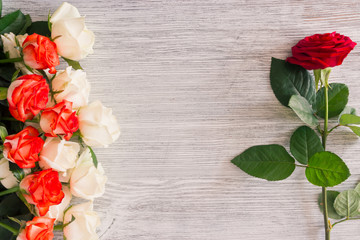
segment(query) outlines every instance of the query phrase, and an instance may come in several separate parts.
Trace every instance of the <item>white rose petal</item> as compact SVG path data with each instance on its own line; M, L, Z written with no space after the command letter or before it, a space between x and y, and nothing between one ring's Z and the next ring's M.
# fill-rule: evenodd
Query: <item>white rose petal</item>
M8 189L15 187L19 185L19 183L9 168L9 162L7 159L3 158L0 161L0 181L3 186Z
M64 185L62 189L64 193L64 197L61 203L57 205L50 206L49 210L45 216L45 217L54 218L56 219L54 223L63 222L64 215L64 211L66 210L69 205L72 198L69 188L65 186Z
M97 169L94 165L89 148L85 148L87 149L82 153L77 161L76 166L72 171L70 181L70 185L71 193L75 196L90 200L103 195L105 190L105 184L108 178L104 174L104 170L101 165L101 163L98 163Z
M77 61L84 58L89 54L93 53L93 46L95 38L93 32L87 29L85 23L85 18L80 16L79 12L75 7L65 1L54 13L49 20L52 24L52 31L51 36L55 41L57 45L58 53L63 57Z
M86 106L81 108L79 112L79 127L82 137L84 141L88 146L97 147L106 147L118 139L120 135L120 130L119 126L115 117L112 113L112 109L104 107L100 101L96 101Z
M68 67L63 71L59 71L54 79L53 78L52 85L53 91L57 92L62 91L55 95L55 101L60 102L65 99L73 103L73 109L77 109L80 107L87 105L90 92L90 85L86 77L86 73L81 70L72 70L72 67Z
M75 217L75 220L64 228L63 232L67 240L98 240L99 238L96 233L96 229L100 224L100 220L96 212L93 211L93 206L92 202L87 202L81 204L75 205L69 208L64 217L64 224L69 223L72 219L72 217Z

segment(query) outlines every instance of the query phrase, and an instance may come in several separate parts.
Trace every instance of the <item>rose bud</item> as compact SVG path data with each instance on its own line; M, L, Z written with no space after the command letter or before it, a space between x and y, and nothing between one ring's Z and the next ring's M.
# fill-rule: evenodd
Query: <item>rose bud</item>
M80 156L76 164L76 166L73 170L71 174L70 183L70 187L71 193L75 196L90 200L92 200L103 195L105 190L105 184L108 178L103 174L105 173L100 162L95 168L89 148L87 148Z
M120 135L120 129L116 119L112 113L112 109L104 107L100 101L96 101L86 106L81 108L79 112L79 126L83 141L89 146L100 147L106 147L110 144L114 142Z
M23 195L28 202L28 203L33 204L36 206L39 212L40 216L44 216L48 211L50 206L57 205L61 203L64 197L64 193L62 190L62 186L59 180L59 176L57 172L51 169L48 169L28 175L20 182L20 188L26 192Z
M57 52L57 48L56 44L46 37L35 33L28 36L23 43L22 48L23 46L23 59L26 65L27 65L31 68L39 70L44 69L49 69L49 73L53 74L56 73L55 65L56 66L60 64L59 59Z
M63 231L65 236L67 240L95 240L100 239L96 233L96 229L100 224L100 220L96 212L93 211L93 206L92 202L87 202L81 204L75 205L67 210L64 216L64 224L71 223L65 227L64 227ZM75 219L72 223L71 221L73 216Z
M287 61L290 63L300 65L306 69L310 70L319 69L324 69L330 67L334 67L342 64L343 60L356 45L349 37L333 32L334 33L318 34L313 35L305 38L300 41L294 46L292 48L292 57L287 58L286 62Z
M44 217L34 217L32 220L27 222L26 225L25 229L22 230L16 239L17 240L52 240L54 236L53 231L54 223L55 219Z
M52 31L51 36L54 40L57 45L58 52L60 56L73 60L78 61L84 58L89 54L93 53L93 46L95 37L93 32L87 29L85 25L85 17L81 17L77 9L77 8L66 2L65 2L51 15L50 21L52 24Z
M17 164L21 168L31 168L35 167L35 162L39 161L39 154L43 147L44 141L39 137L39 133L34 127L28 126L23 130L15 135L11 135L7 136L4 145L4 149L3 154L5 158L12 162Z
M9 110L12 116L16 119L23 122L33 119L41 110L45 108L48 101L49 87L45 80L42 76L34 74L29 75L24 75L18 78L12 82L8 90L7 98L9 105Z
M77 131L79 127L78 118L75 111L72 110L72 103L68 101L64 100L53 107L47 108L42 112L40 120L40 125L41 129L45 132L45 136L50 137L57 137L57 135L63 135L66 140L70 139L73 133Z
M73 71L71 67L67 67L65 71L59 71L56 76L52 81L52 87L54 92L59 92L54 94L55 100L58 102L65 100L69 101L73 103L73 109L77 109L88 104L88 100L90 92L90 85L86 77L86 73L81 70L74 70Z

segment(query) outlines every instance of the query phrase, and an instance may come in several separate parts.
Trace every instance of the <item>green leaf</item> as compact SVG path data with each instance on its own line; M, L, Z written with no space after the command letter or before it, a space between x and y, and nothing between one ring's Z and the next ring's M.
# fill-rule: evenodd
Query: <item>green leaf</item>
M339 121L340 125L341 125L345 126L349 124L360 124L360 117L355 115L349 114L344 114L342 115L341 116Z
M359 214L360 195L354 190L348 190L341 192L336 198L334 203L334 207L338 215L345 217L353 217Z
M272 181L282 180L285 179L291 175L295 168L295 161L288 153L283 146L277 145L262 145L254 146L249 148L239 155L232 160L231 162L237 166L245 172L252 176Z
M309 103L313 103L315 99L315 83L312 76L307 70L302 67L298 65L291 64L283 60L272 58L270 74L270 78L271 86L276 97L284 106L288 106L290 99L292 95L300 95L307 99Z
M314 115L314 114L313 110L311 106L305 98L299 95L293 95L290 99L289 103L289 107L294 111L301 120L310 126L315 127L319 125L318 120Z
M0 0L0 18L2 15L2 0Z
M19 10L16 11L9 14L8 14L0 19L0 34L9 33L11 32L17 35L23 30L24 25L28 24L27 23L27 20L24 14Z
M90 151L93 162L95 167L97 168L98 166L98 161L96 155L90 146L88 146L88 147Z
M6 127L2 126L0 126L0 136L3 143L5 142L5 138L9 135L8 134Z
M338 215L334 207L334 202L336 198L340 193L341 192L329 190L327 192L327 198L328 214L329 218L336 219L340 219L343 217L339 215ZM323 203L322 194L319 194L318 200L318 204L321 212L323 213L323 208L322 201Z
M63 57L63 58L68 64L68 65L72 67L73 69L78 70L78 69L83 70L83 69L78 61L76 61L69 59Z
M358 184L357 185L354 190L358 193L360 194L360 183Z
M25 176L25 174L24 170L17 165L18 164L12 163L9 162L9 166L10 170L18 181L20 182Z
M48 22L46 21L37 21L35 22L34 22L27 28L27 32L29 35L34 33L38 33L37 34L49 37L51 36L51 32L49 30L48 26Z
M16 194L10 194L12 195L7 195L0 203L0 217L2 217L15 216L20 214L24 214L24 209L26 209L26 207L22 202L17 196ZM25 211L28 212L28 210Z
M348 126L354 133L360 137L360 127L354 126Z
M18 34L21 35L25 34L27 30L27 28L32 24L32 20L30 16L31 15L26 14L28 15L25 15L25 20L24 24L22 28L19 32ZM15 39L17 40L16 37Z
M7 99L7 94L8 88L4 87L0 87L0 100L4 100Z
M324 151L323 147L319 138L315 131L310 128L306 126L302 126L297 129L293 134L290 140L290 151L297 161L305 165L309 162L308 161L315 153Z
M337 83L331 83L329 89L328 98L329 96L329 118L334 117L340 114L345 108L348 101L349 90L348 88L345 84ZM325 101L324 88L323 86L318 92L316 96L316 102L314 107L317 115L324 119L325 115Z
M331 187L339 184L347 179L350 175L349 169L346 165L342 160L342 159L335 154L330 152L325 151L316 153L309 159L307 167L305 173L307 178L309 182L315 185L325 187Z

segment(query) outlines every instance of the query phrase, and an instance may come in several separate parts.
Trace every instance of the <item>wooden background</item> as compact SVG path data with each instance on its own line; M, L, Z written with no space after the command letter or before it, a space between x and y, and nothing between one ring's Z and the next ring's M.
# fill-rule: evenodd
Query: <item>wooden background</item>
M109 178L106 194L94 203L102 218L102 225L99 231L101 240L278 240L314 240L323 239L323 220L317 206L316 199L321 190L306 181L303 169L297 169L289 179L281 182L270 182L250 177L229 162L232 158L252 145L276 143L286 146L293 131L302 124L291 110L284 107L274 97L269 84L269 67L272 56L283 59L289 56L291 46L305 36L317 33L336 31L349 36L355 41L360 43L360 2L356 0L296 1L282 0L72 0L73 4L87 17L87 27L96 33L95 53L82 62L92 86L91 100L100 99L107 106L112 107L122 128L121 139L108 149L96 149L97 156L103 164ZM345 160L352 172L350 179L334 189L342 190L354 187L360 180L360 141L346 129L338 129L329 138L328 149L335 152ZM360 110L360 102L355 99L360 93L360 45L348 57L342 66L333 70L330 81L345 82L350 88L350 105ZM8 12L20 8L26 13L30 13L34 20L45 20L49 10L54 11L62 2L51 0L4 0L4 11ZM342 240L360 239L360 222L354 222L337 225L332 232L332 239Z

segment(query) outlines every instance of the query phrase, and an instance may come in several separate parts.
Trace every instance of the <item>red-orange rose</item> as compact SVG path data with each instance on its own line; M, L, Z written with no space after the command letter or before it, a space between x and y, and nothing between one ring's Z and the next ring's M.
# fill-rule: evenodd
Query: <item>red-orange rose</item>
M9 109L12 116L16 119L23 122L27 120L31 120L36 115L43 109L45 108L48 101L49 87L44 78L39 75L33 74L31 75L25 75L18 78L13 82L11 84L8 90L7 98L9 105Z
M78 118L75 111L72 110L72 102L64 100L63 101L50 108L47 108L42 112L40 122L41 129L45 132L45 136L50 137L55 137L58 135L64 135L66 140L70 139L73 133L77 131L79 127Z
M55 66L59 65L59 57L58 57L56 44L46 37L35 33L28 36L23 43L22 47L23 47L23 57L25 64L34 69L45 69L50 68L49 72L53 74L57 72L56 71Z
M294 46L292 48L292 57L287 58L287 61L293 64L300 65L306 69L310 70L317 69L324 69L330 67L334 67L338 65L341 65L344 59L355 46L357 44L348 37L335 32L331 33L319 34L312 35L305 38L300 41Z
M21 189L25 190L26 194L24 194L25 199L31 204L33 204L38 208L40 216L44 216L48 211L50 206L56 205L60 204L64 196L61 183L59 180L59 176L57 172L51 169L45 170L28 175L21 181L20 186Z
M34 217L32 220L27 222L26 225L25 229L22 230L17 238L17 240L52 240L54 236L53 231L54 223L55 219L51 218L43 217Z
M35 128L28 126L20 132L14 135L10 135L6 137L4 144L4 149L3 154L5 158L12 162L17 164L21 168L30 168L35 167L35 162L39 161L39 154L43 148L44 142L39 136L39 132Z

